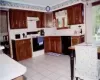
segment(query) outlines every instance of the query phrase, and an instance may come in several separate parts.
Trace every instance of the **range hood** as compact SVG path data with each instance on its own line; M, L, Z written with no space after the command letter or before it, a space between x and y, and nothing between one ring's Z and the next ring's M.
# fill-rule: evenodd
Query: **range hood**
M27 17L27 21L39 21L39 18L37 17Z

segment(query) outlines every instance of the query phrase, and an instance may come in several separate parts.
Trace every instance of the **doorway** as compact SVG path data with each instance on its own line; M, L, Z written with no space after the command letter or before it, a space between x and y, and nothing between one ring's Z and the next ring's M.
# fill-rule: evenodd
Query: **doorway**
M2 50L4 51L3 52L8 55L10 56L10 50L9 39L8 26L8 11L6 10L0 10L0 45L4 46L6 48Z

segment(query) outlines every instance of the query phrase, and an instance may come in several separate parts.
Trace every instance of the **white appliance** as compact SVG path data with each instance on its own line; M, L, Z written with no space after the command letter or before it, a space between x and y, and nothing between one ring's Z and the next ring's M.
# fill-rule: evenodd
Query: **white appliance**
M37 30L37 26L36 22L40 20L39 19L38 17L27 17L27 24L29 32L30 31L32 31L35 30L33 31Z

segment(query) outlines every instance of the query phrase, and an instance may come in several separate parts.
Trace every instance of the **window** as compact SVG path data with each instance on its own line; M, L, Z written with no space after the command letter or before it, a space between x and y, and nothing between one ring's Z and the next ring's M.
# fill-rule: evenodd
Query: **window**
M55 13L57 24L56 22L57 26L56 24L57 28L62 29L63 28L67 28L68 27L67 18L67 10L61 10L63 11L59 11Z
M100 5L96 5L92 7L92 11L93 15L92 18L93 16L93 37L95 41L100 41Z

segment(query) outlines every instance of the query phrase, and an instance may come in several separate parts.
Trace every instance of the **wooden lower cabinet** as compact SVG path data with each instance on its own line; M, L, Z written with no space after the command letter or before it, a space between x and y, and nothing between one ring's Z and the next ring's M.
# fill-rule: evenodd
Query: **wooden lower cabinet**
M84 42L84 35L80 36L69 36L71 37L66 36L64 36L68 38L63 38L60 36L48 36L44 38L44 47L45 53L49 52L53 52L61 54L61 53L66 54L67 54L68 50L67 50L69 46L75 45L80 43ZM70 41L69 42L69 40L70 40ZM65 51L66 51L66 52L65 53Z
M71 45L74 45L84 42L84 35L80 36L72 36L71 39Z
M53 52L61 54L62 53L61 42L61 37L55 36L47 36L49 37L45 37L44 40L44 48L46 53L49 52Z
M49 37L45 37L44 40L44 49L46 53L50 51L51 51L51 49L50 38Z
M12 44L13 54L13 58L18 61L30 58L32 57L31 43L30 39L25 39L23 40L12 40Z

